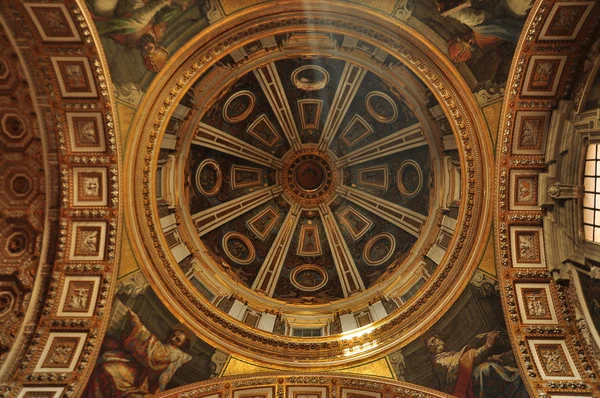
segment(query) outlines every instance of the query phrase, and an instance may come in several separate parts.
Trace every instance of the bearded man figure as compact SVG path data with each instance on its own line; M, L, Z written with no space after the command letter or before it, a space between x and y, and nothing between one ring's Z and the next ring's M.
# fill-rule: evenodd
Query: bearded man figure
M528 397L526 389L519 375L510 351L500 354L492 355L492 351L499 338L499 331L493 331L476 337L485 337L485 343L477 349L468 345L457 351L448 350L440 332L436 330L432 330L425 334L423 340L430 355L434 373L439 381L441 390L461 398L523 398Z
M175 371L183 364L188 362L193 358L185 352L191 347L191 338L196 338L182 325L178 325L173 328L166 339L162 342L142 324L138 316L127 307L125 314L120 339L106 337L103 344L102 350L83 396L90 397L110 397L114 398L125 397L144 397L153 395L165 390Z

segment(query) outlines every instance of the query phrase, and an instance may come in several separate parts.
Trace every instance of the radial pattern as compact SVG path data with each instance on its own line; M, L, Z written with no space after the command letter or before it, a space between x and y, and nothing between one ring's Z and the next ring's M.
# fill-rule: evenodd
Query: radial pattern
M403 262L417 241L429 213L433 174L429 145L417 116L397 90L375 74L352 63L332 58L299 58L274 61L251 70L225 89L201 117L186 165L190 169L189 210L198 235L211 256L237 283L270 297L288 302L311 304L331 302L368 289Z

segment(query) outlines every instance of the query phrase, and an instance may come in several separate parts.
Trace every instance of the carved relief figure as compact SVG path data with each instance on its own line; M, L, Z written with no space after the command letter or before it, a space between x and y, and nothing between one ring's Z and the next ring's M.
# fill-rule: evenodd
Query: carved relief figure
M300 232L300 237L298 245L297 254L303 256L313 256L322 254L318 228L314 225L306 224L308 225L302 225Z
M215 170L208 167L204 167L201 172L200 176L200 180L201 184L207 188L212 188L216 183L217 176Z
M71 354L75 347L71 344L60 344L55 346L51 356L49 362L54 365L65 365L69 363L71 359Z
M535 247L536 242L535 241L535 236L527 234L528 235L522 234L518 236L518 239L520 255L521 260L536 260L538 256L537 255L537 251Z
M261 183L262 177L262 170L257 168L235 165L233 165L231 169L231 181L232 189L237 189L246 188L262 184Z
M542 304L539 297L537 296L531 296L527 297L527 312L532 316L542 316L546 315L546 310Z
M238 171L235 176L235 178L236 182L240 183L244 182L255 181L256 179L256 175L255 173Z
M315 245L314 230L310 229L309 228L306 232L305 237L303 251L310 252L316 251L315 250Z
M387 120L393 118L394 114L394 110L391 103L385 98L380 96L374 96L371 100L371 104L374 112L378 115L383 119Z
M521 133L521 140L520 144L524 147L538 147L538 138L541 127L542 120L538 119L527 119L523 121Z
M364 133L364 126L363 126L358 123L354 123L346 135L347 139L351 144L351 145L355 143Z
M107 397L146 397L163 391L178 368L193 358L185 352L191 347L190 332L181 326L173 328L166 339L162 342L142 324L138 316L127 307L124 314L123 327L119 339L108 337L104 341L102 351L83 396L96 398Z
M239 95L232 100L229 104L227 108L227 112L229 117L234 120L240 118L252 104L250 96L245 95Z
M305 124L308 125L317 127L317 121L318 117L317 116L318 104L310 103L309 104L305 104L304 108L306 117L305 120Z
M317 283L317 274L311 271L306 271L301 274L299 282L302 285L308 287L314 287Z
M500 335L498 331L488 332L477 337L485 337L484 344L477 348L468 345L457 351L448 351L439 331L432 330L424 335L424 342L429 352L435 374L443 391L461 398L487 397L510 398L519 398L528 396L524 385L521 380L510 351L503 354L491 355L492 350L496 344Z
M250 219L247 223L248 228L256 235L259 239L264 240L269 234L273 229L280 216L272 207L268 207Z
M86 196L92 196L96 197L99 196L99 186L98 179L95 177L84 177L83 180L83 184L84 192Z
M88 85L87 79L85 73L81 64L77 63L69 63L65 64L63 76L68 84L69 87L73 89L74 88L87 89Z
M347 213L346 218L350 224L353 228L355 232L359 232L365 227L365 223L361 220L356 217L353 213Z
M82 236L82 250L85 252L96 252L98 243L98 230L85 230L81 232Z
M242 259L246 259L249 255L249 251L247 246L241 240L237 239L230 239L228 242L228 247L230 251L234 257Z
M517 200L520 202L531 202L534 198L534 184L532 180L528 178L519 178L517 185L518 188L517 193Z
M372 181L379 182L383 180L383 177L381 173L376 172L372 172L370 173L365 173L365 181Z
M95 124L92 120L79 126L79 139L81 144L96 144L98 140Z
M545 369L547 373L554 374L565 374L566 368L561 355L557 351L553 350L544 350L541 354Z
M382 259L387 255L390 250L389 241L384 239L381 239L374 245L371 254L371 259L374 261L378 261Z
M260 231L264 231L267 225L270 224L274 217L271 213L267 213L262 216L262 217L255 221L255 225L258 229Z
M345 145L350 147L355 145L369 135L373 133L373 131L366 121L359 116L355 115L340 137L345 144Z
M531 85L535 87L541 86L545 86L549 85L552 76L554 71L554 62L539 62L536 66L534 72L532 80Z
M329 80L329 75L326 70L321 67L314 65L307 65L297 69L292 73L291 78L294 85L300 90L311 91L319 90L326 86L326 85Z
M70 301L70 307L74 309L77 309L86 308L89 295L89 289L83 288L77 288L79 289L75 289L75 294L72 295Z

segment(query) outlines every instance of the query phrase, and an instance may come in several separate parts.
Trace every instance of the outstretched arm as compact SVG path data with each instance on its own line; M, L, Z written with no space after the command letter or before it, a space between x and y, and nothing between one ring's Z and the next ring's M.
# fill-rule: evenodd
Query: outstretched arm
M477 365L483 362L488 359L490 351L496 343L499 337L500 333L499 331L492 331L487 334L485 344L477 350L474 357L474 361L475 365Z

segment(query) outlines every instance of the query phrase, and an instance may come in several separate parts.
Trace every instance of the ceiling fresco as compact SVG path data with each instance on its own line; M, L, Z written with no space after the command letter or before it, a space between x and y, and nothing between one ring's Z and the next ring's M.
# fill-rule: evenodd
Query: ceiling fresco
M0 396L23 398L150 396L216 398L345 398L432 397L593 398L600 392L599 278L600 246L584 239L580 220L582 160L587 145L599 142L600 4L592 0L350 0L328 1L314 0L65 0L12 2L0 0L0 215L0 324Z

